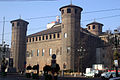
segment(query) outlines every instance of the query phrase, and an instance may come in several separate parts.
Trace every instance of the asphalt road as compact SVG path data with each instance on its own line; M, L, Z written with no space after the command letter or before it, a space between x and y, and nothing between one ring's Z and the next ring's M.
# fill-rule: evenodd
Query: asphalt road
M15 74L10 74L6 76L1 76L0 74L0 80L35 80L37 79L27 78L23 75ZM91 78L77 77L59 77L58 80L103 80L100 78ZM36 80L44 80L44 78L42 77L39 78L39 79Z

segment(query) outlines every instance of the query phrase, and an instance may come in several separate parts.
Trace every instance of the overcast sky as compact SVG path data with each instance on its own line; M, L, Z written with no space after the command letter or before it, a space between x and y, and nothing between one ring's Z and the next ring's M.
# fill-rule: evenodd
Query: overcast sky
M60 17L60 13L59 8L66 5L69 5L71 1L69 0L44 0L46 1L42 0L43 1L38 0L34 1L30 0L27 1L27 0L18 1L20 0L15 1L5 0L7 1L1 0L0 1L0 44L2 41L2 36L3 18L4 16L6 21L5 26L5 42L10 45L11 43L11 26L10 21L12 20L19 19L21 15L21 18L29 22L27 34L29 35L30 34L38 32L42 30L45 30L46 28L47 23L49 23L56 20L56 18L55 16L59 15ZM82 8L83 8L81 20L81 26L85 28L87 24L93 22L94 20L103 24L104 24L103 31L109 30L107 29L113 30L118 27L120 26L120 0L73 0L72 3L73 4L81 7ZM91 13L88 13L89 12Z

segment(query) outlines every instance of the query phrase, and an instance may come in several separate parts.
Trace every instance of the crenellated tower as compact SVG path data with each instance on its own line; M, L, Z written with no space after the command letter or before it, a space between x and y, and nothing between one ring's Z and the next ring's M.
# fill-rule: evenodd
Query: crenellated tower
M17 69L16 70L17 72L24 71L25 66L26 62L26 38L27 26L29 23L28 22L21 19L19 19L11 21L12 27L12 34L11 47L11 51L13 59L13 67Z
M74 59L75 53L77 46L79 39L80 41L79 35L80 37L80 25L81 15L81 11L83 10L82 8L71 4L71 5L64 6L60 8L62 21L61 28L61 30L62 34L61 32L62 38L62 56L63 54L62 60L62 64L66 63L64 64L68 65L66 67L66 69L74 69L75 67L74 63L75 63Z

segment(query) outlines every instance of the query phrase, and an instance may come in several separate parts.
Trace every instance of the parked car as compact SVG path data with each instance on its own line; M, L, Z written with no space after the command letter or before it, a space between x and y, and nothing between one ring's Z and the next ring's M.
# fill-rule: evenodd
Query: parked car
M101 74L101 78L105 79L106 78L112 78L116 77L116 72L105 72ZM120 75L120 72L117 73Z
M108 80L120 80L120 77L116 77L115 78L111 78Z
M90 72L83 75L86 77L95 77L95 73L94 72Z

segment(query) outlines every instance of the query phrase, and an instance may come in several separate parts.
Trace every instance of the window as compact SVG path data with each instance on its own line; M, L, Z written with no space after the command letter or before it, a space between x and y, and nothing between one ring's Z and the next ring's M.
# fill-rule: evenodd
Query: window
M52 39L52 35L50 33L49 39Z
M90 26L88 26L88 29L90 29Z
M20 26L20 23L18 21L17 26Z
M99 23L98 27L99 31L101 27Z
M64 38L67 38L67 33L64 33Z
M49 56L52 56L52 50L53 49L49 48Z
M62 10L62 14L64 14L64 10Z
M36 36L36 40L37 42L37 38Z
M54 33L53 36L54 39L56 37Z
M28 43L28 39L27 37L27 41Z
M29 42L31 42L31 38L29 38Z
M70 47L67 48L67 53L71 52L70 51Z
M75 15L77 13L77 9L75 9Z
M46 41L48 39L48 35L46 35Z
M95 29L95 25L93 25L93 29Z
M37 56L39 56L39 49L37 49Z
M23 26L25 26L25 23L23 23Z
M31 57L33 57L33 50L31 50Z
M34 41L34 36L32 39L33 43Z
M41 39L41 37L39 37L39 42Z
M12 27L14 27L14 23L12 23Z
M71 9L69 7L67 10L67 13L71 13Z
M44 56L44 54L45 50L43 48L42 50L42 56Z
M58 34L57 32L57 38L61 37L60 36L59 32Z
M42 40L44 40L44 34L42 37Z

